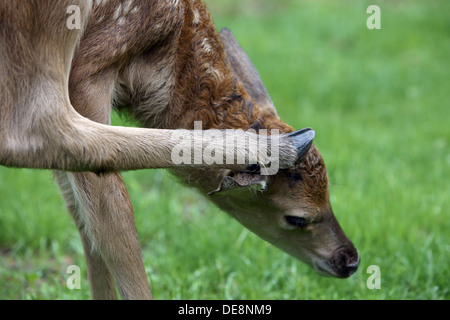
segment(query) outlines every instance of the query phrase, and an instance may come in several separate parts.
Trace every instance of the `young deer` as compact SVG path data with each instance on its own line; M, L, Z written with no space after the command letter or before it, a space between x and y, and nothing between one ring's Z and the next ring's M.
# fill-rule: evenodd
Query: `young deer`
M123 299L143 299L152 298L142 260L131 203L119 171L146 168L168 168L187 185L197 188L221 208L259 236L297 258L313 266L318 272L344 278L354 273L359 266L359 255L336 221L328 199L328 180L325 166L319 151L311 144L315 134L310 128L296 132L280 120L255 68L230 31L224 29L219 37L204 3L199 0L109 0L64 0L56 1L0 2L0 165L57 170L55 176L80 233L85 252L93 299L116 299L115 282ZM192 130L195 121L201 121L204 129L252 129L262 133L241 132L240 140L257 137L280 146L279 173L271 176L260 174L270 160L258 152L258 163L254 165L247 159L244 164L200 163L195 165L173 164L171 151L177 142L169 138L180 129ZM148 129L109 127L112 107L130 113ZM66 27L67 7L77 5L80 9L82 30L70 30ZM231 152L221 145L224 159L240 149L250 153L249 147L237 144ZM279 130L280 135L264 136L262 129ZM192 146L191 131L186 131L190 138L184 140L188 147Z

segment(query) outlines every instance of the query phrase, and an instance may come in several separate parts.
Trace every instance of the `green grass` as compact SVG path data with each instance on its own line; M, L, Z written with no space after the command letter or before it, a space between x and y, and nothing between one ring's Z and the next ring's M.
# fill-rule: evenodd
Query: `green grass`
M123 174L133 201L148 276L156 298L164 299L450 299L450 257L450 131L449 110L450 2L445 0L425 1L331 1L207 0L218 28L228 26L247 50L261 74L282 118L297 128L312 126L317 132L316 144L324 155L331 181L331 200L336 215L342 226L359 250L362 257L360 269L352 278L345 280L318 277L311 269L262 241L210 204L200 195L175 183L164 171L140 171ZM49 172L0 168L0 299L86 299L90 296L80 240ZM73 263L82 268L82 291L71 291L66 288L66 269ZM380 5L382 14L382 30L366 29L366 8L372 4ZM369 265L378 265L381 270L381 290L371 290L366 287Z

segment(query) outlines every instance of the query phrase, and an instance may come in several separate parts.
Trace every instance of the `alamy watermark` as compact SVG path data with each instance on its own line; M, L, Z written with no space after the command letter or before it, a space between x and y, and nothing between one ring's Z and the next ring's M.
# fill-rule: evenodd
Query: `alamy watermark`
M366 285L368 289L373 290L377 290L381 289L381 271L379 266L375 265L372 265L368 267L366 272L367 274L371 274L368 278L366 282Z
M366 13L370 15L366 22L367 28L371 30L377 29L377 30L381 29L381 10L379 6L375 5L371 5L367 8ZM81 10L79 6L75 5L70 5L67 9L66 13L70 15L67 20L67 28L71 30L75 29L80 30L81 28Z
M69 290L81 290L81 270L79 266L75 265L70 265L67 269L66 273L70 275L67 279L66 281L66 285Z
M67 18L66 24L68 29L73 30L75 29L80 30L81 28L81 10L79 6L75 5L72 5L67 8L66 13L71 15Z
M381 29L381 10L379 6L375 5L372 5L367 8L366 13L370 15L366 23L368 29L371 30L377 29L377 30Z

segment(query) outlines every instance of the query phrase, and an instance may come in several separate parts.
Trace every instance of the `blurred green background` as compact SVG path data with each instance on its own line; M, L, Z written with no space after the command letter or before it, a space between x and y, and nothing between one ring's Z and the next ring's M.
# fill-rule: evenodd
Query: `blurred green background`
M206 0L218 28L229 27L255 62L282 119L296 128L313 127L317 133L316 143L328 167L331 184L331 202L340 224L359 250L362 257L360 269L352 278L345 280L318 277L313 270L260 240L193 191L180 186L163 170L131 172L123 174L132 198L148 276L157 299L449 299L450 259L450 144L449 96L450 46L450 0L349 1L249 0ZM0 299L88 299L90 295L81 243L50 172L0 168ZM66 268L73 263L79 265L83 272L81 290L69 291L66 286ZM366 26L368 6L373 4L381 7L381 30L369 30ZM378 264L381 271L381 290L367 289L367 267ZM114 124L123 124L116 116Z

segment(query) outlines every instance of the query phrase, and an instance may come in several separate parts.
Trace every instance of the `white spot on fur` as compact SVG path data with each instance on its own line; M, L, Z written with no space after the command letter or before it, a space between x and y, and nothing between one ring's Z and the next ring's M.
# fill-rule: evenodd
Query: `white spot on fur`
M199 23L201 18L199 13L198 10L194 9L193 12L194 15L193 24L196 25Z
M162 30L163 25L162 23L158 23L154 25L155 32L160 32L158 31Z
M119 5L114 14L113 18L117 20L121 15L122 13L122 3L120 4Z
M209 53L211 53L212 49L212 48L209 43L207 38L204 38L201 44L201 46L204 52Z
M128 0L125 4L123 10L123 14L128 14L128 13L131 9L133 0L132 2L132 0Z
M126 19L124 17L120 17L118 20L117 24L120 26L121 26L125 25Z

